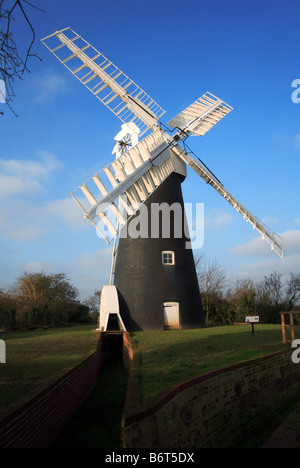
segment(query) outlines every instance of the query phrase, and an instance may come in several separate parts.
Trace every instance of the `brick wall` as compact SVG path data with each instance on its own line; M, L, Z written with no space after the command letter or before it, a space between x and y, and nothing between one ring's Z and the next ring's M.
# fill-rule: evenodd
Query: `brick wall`
M130 335L129 332L123 332L123 351L122 358L124 367L129 374L131 367L131 365L133 360L134 352L134 342L130 339Z
M42 391L26 403L8 414L4 414L4 411L0 412L0 448L45 448L50 447L64 426L90 392L97 379L102 364L103 358L102 341L100 336L96 352L53 384Z
M291 363L291 349L241 364L210 372L171 388L145 405L139 406L139 354L128 333L123 333L123 360L125 368L130 371L121 431L121 446L125 448L161 448L228 447L244 437L244 435L256 430L290 399L300 395L300 365ZM90 392L98 376L103 360L102 340L100 338L96 352L79 365L56 382L42 391L29 401L8 414L0 413L0 448L46 448L51 446L64 426Z
M213 371L173 387L146 405L139 407L139 403L136 397L138 382L135 378L135 387L132 393L129 385L122 423L121 440L123 448L165 448L228 447L244 439L244 435L248 435L258 430L281 407L290 399L300 395L300 365L293 364L291 358L291 349L276 353L244 363ZM138 373L135 367L135 375Z
M129 375L127 382L125 404L125 410L124 415L132 412L134 413L139 405L140 400L139 395L139 377L140 355L137 348L135 341L130 338L130 334L127 332L123 332L123 364L125 368ZM121 425L121 433L123 429L123 422ZM121 440L123 436L121 434Z

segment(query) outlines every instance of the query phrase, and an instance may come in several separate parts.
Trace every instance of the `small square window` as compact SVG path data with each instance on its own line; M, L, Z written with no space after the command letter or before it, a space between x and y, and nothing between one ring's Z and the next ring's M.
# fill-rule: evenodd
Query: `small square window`
M172 251L163 251L162 254L162 263L165 265L175 265L175 253Z

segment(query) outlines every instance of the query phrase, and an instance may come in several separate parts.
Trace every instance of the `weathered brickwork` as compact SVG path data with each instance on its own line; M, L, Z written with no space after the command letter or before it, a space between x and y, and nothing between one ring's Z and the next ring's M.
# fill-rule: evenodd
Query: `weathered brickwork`
M285 351L276 353L240 364L207 373L174 387L150 404L139 408L136 400L135 412L133 398L128 395L126 401L130 402L129 407L125 407L124 416L122 422L122 447L127 448L169 448L228 447L243 439L244 434L254 432L269 419L290 399L300 395L300 365L292 364L290 348Z

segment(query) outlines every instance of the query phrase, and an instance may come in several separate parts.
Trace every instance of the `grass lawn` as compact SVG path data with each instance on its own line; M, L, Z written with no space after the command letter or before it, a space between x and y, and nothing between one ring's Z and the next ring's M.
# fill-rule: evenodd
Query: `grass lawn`
M54 381L78 364L96 350L96 336L93 325L84 325L57 329L39 330L27 332L0 333L0 339L4 340L6 344L6 364L0 364L0 407L6 406L25 396L27 392L31 391L35 388L45 383Z
M241 325L224 327L209 327L205 329L178 331L137 332L130 335L136 341L141 354L140 385L141 401L145 401L155 394L171 386L212 370L248 360L291 347L283 344L280 325L268 325L256 324L254 337L250 325ZM96 349L96 334L92 325L27 332L5 333L0 334L0 338L6 342L6 364L0 364L0 408L15 402L42 384L46 384L55 380L78 364ZM101 376L92 394L75 416L57 443L57 447L115 447L119 440L120 420L123 408L126 389L127 375L122 366L111 368L104 366ZM107 412L114 416L107 421ZM300 338L300 332L296 329L296 338Z
M209 371L245 361L287 348L290 344L284 345L282 341L281 326L257 324L255 328L255 333L252 337L251 325L244 325L213 327L202 329L181 331L141 332L131 333L132 338L136 341L141 354L140 381L140 395L142 403L150 397L172 385L177 384Z

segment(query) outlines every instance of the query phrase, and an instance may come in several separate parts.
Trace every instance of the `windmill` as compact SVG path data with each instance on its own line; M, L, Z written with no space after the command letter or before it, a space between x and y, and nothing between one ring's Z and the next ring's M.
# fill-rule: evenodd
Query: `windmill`
M196 328L204 325L204 320L200 294L192 251L186 248L189 236L184 229L181 237L176 235L174 225L167 238L162 235L161 225L157 236L137 237L128 235L131 226L137 226L142 208L150 213L153 206L165 204L170 207L176 204L182 208L183 216L180 220L182 228L186 226L181 184L187 175L187 166L194 170L204 181L212 187L246 219L279 256L283 257L283 243L281 238L248 210L228 191L206 165L188 150L185 141L189 135L203 136L224 117L232 111L232 107L208 92L168 122L168 128L162 126L160 119L165 111L125 74L100 52L71 29L67 28L41 39L43 43L82 84L122 121L122 129L115 138L117 142L113 152L117 158L71 193L72 197L108 244L114 239L115 245L111 277L111 285L103 287L100 309L99 329L108 329L114 319L121 328L130 330L176 328ZM145 220L151 225L152 217ZM118 244L116 240L120 232Z

